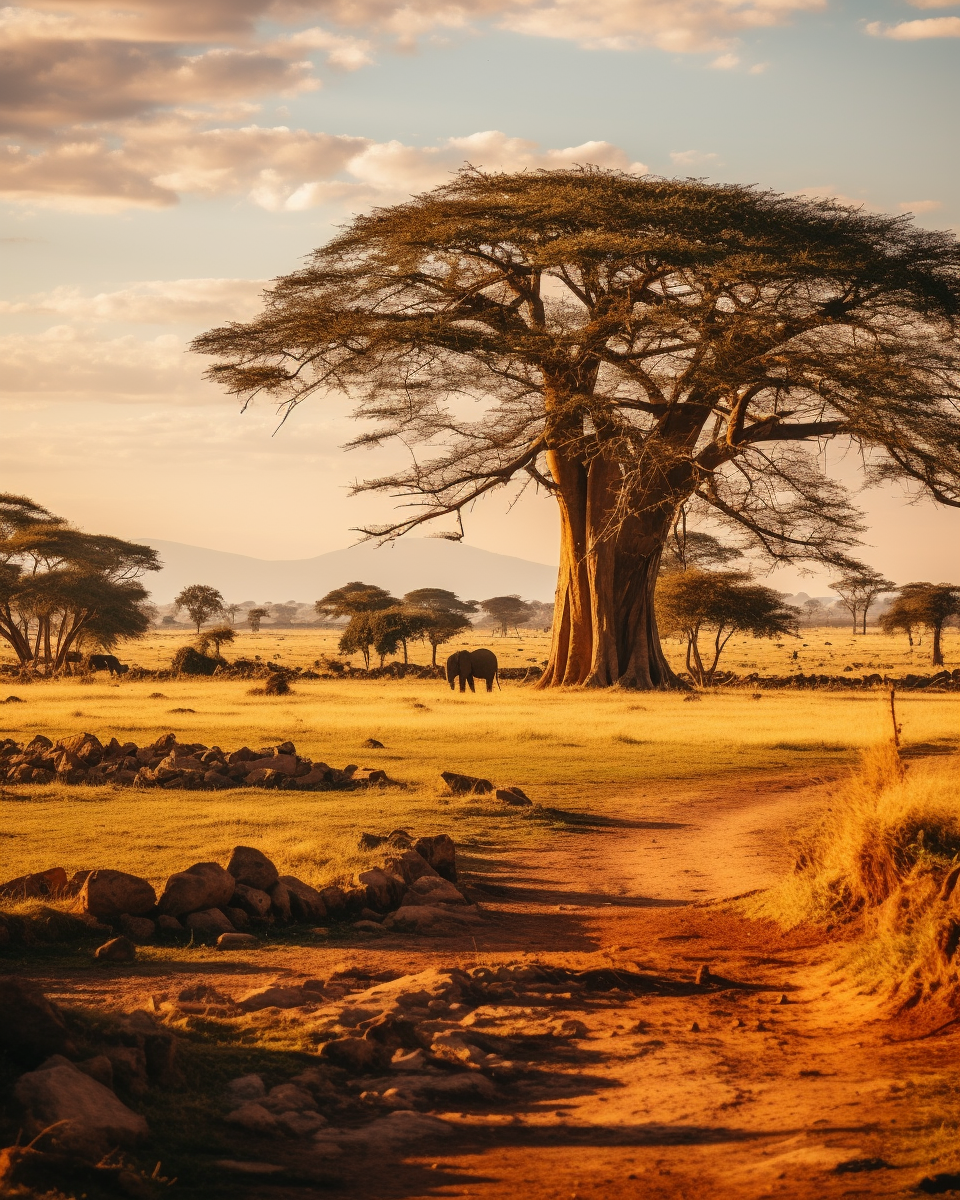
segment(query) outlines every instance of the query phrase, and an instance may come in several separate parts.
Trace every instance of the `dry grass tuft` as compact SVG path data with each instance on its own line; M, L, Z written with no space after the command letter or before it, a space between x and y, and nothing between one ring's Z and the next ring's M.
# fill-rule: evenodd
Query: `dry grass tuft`
M857 935L856 964L866 979L888 992L901 1012L931 999L952 1009L960 1006L960 966L957 959L960 931L960 811L957 800L960 761L955 756L912 766L907 772L893 744L883 744L862 752L858 767L837 791L821 823L801 840L794 876L749 904L755 914L771 916L790 928L806 922L841 925Z

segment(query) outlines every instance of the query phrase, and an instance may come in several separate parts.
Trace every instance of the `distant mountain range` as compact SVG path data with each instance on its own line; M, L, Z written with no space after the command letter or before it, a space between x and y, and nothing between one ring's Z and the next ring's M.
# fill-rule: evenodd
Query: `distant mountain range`
M516 593L528 600L553 601L558 568L441 539L404 539L380 548L367 543L301 560L267 560L150 538L134 539L156 548L165 567L143 579L155 603L168 604L183 587L197 582L218 588L228 602L312 602L330 590L355 580L376 584L398 595L420 587L444 587L467 599L481 600L491 596Z

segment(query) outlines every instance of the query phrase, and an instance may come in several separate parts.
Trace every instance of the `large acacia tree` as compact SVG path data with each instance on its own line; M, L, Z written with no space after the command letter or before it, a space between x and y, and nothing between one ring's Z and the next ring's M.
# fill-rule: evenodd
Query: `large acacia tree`
M557 498L561 549L552 653L542 684L653 687L677 683L658 642L653 597L662 549L681 508L697 504L742 529L775 560L817 557L843 567L861 526L846 493L823 469L825 439L841 437L862 447L871 477L907 479L943 503L960 504L960 431L957 372L960 255L955 237L827 201L785 197L747 187L655 179L586 168L518 174L487 174L470 168L426 195L357 218L295 273L277 280L256 320L215 329L196 339L194 349L218 357L208 376L245 400L264 393L289 411L311 395L344 392L358 399L356 417L375 423L350 445L375 446L395 438L414 454L410 467L357 485L405 499L410 515L363 533L389 539L437 518L455 516L492 489L536 483Z

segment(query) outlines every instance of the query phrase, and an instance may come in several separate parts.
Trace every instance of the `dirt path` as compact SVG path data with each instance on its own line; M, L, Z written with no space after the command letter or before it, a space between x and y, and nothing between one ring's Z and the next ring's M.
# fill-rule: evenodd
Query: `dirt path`
M110 976L34 971L61 999L126 1008L155 1002L202 981L232 995L260 983L329 977L334 969L402 973L438 968L544 963L574 971L611 966L622 971L623 987L593 992L572 987L539 999L558 1017L583 1023L578 1036L527 1052L528 1069L499 1083L496 1097L426 1105L447 1131L401 1150L358 1144L330 1161L305 1144L247 1134L234 1155L302 1172L299 1187L238 1176L232 1195L261 1200L340 1194L367 1200L463 1196L552 1200L604 1197L760 1200L764 1197L912 1196L921 1178L960 1170L956 1131L960 1117L960 1036L953 1027L937 1037L908 1041L838 967L838 947L805 934L788 935L701 902L767 885L791 866L787 836L823 803L824 783L782 778L774 783L735 782L718 788L678 787L665 798L626 793L607 804L603 824L559 834L549 851L490 853L469 863L490 919L466 933L431 939L389 936L326 947L284 948L265 960L148 963ZM390 1112L382 1081L361 1078L350 1085L374 1114ZM302 1183L320 1169L331 1178L323 1188ZM693 976L707 962L714 977L697 987ZM530 1005L507 988L503 1005Z

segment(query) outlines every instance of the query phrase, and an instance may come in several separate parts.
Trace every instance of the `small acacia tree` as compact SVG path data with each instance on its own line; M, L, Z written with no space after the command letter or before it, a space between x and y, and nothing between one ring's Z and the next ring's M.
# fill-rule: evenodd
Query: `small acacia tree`
M356 416L373 424L351 444L378 446L393 438L415 454L410 468L357 485L406 498L404 517L363 531L387 539L436 519L460 518L475 500L497 488L535 484L557 499L560 531L560 563L551 657L539 685L657 687L677 685L657 635L653 596L663 549L681 507L692 502L738 528L775 560L818 558L844 568L862 526L845 490L823 473L822 440L839 437L861 449L870 480L901 479L942 503L960 506L960 249L954 234L917 228L910 219L742 186L659 179L588 167L512 174L464 170L450 182L407 202L359 216L298 271L276 281L258 318L212 330L193 341L194 349L217 358L208 376L245 401L266 394L288 414L307 398L341 392L357 400Z
M749 576L741 572L707 572L694 567L683 571L671 572L663 577L657 595L658 614L663 630L685 639L687 644L686 659L687 670L698 685L707 686L714 678L722 652L735 632L748 632L757 638L780 636L797 632L798 609L784 605L781 593L752 582ZM702 634L712 635L712 644L705 663L699 640Z
M524 601L518 595L497 596L480 602L480 607L494 622L501 637L506 637L510 627L517 627L528 622L533 615L534 610L531 605Z
M363 659L365 669L370 670L370 658L371 648L377 640L377 631L374 627L374 613L368 612L358 612L351 617L338 642L339 651L343 654L351 654L359 652Z
M881 627L888 632L902 630L908 632L912 646L912 630L918 626L930 629L932 636L932 666L943 666L942 635L944 625L951 619L960 615L960 585L917 582L905 585L898 590L898 594L892 605L881 617Z
M202 625L211 618L224 613L224 602L222 594L216 588L206 585L194 584L186 587L175 597L174 602L177 612L186 609L199 635Z
M197 636L197 647L201 653L206 653L211 643L214 648L214 657L221 658L221 646L230 645L236 640L237 632L232 626L222 625L204 631Z
M828 585L840 596L840 603L852 616L852 632L855 636L858 631L858 619L865 636L868 612L878 596L896 589L896 584L865 564L856 565Z
M431 647L431 665L436 667L437 648L472 626L468 616L478 610L478 602L461 600L455 593L446 589L431 588L416 589L404 595L403 602L410 619L416 625L418 632L415 636L426 637Z

